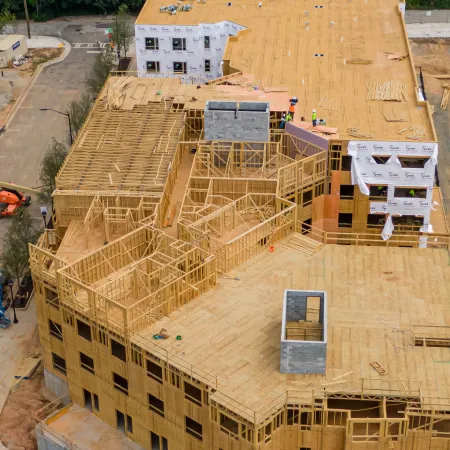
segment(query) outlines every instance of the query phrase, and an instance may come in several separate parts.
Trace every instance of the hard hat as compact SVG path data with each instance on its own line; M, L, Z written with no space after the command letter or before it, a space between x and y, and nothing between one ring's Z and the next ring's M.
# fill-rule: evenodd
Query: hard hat
M313 109L312 112L316 112L316 109Z

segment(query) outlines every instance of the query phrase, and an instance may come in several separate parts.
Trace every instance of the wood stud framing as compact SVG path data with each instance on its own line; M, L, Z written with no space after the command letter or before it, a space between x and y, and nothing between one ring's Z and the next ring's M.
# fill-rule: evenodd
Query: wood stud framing
M133 419L134 432L126 435L151 449L149 429L168 438L170 448L308 449L387 448L384 444L400 442L405 450L425 448L407 444L407 437L413 435L427 443L432 437L448 437L436 424L449 419L431 399L429 408L423 409L419 383L378 383L373 380L360 379L347 386L345 380L337 380L305 396L289 390L259 409L252 409L223 393L216 376L191 364L187 355L170 351L142 335L144 330L216 286L219 273L228 272L292 233L307 233L309 238L324 243L349 240L351 244L368 244L361 235L350 233L340 236L318 231L304 222L312 219L312 201L328 191L332 171L341 171L343 142L332 141L328 152L279 130L273 130L268 143L234 142L204 142L203 137L203 112L199 109L185 109L183 104L167 100L123 108L127 100L112 93L109 100L101 95L58 176L54 197L56 229L45 231L36 246L29 246L45 365L49 371L61 377L52 367L52 352L67 361L71 399L83 405L83 387L100 396L100 418L114 426L114 410L117 404ZM196 151L177 223L178 240L160 231L169 206L181 160L193 147ZM111 355L111 339L125 347L125 361ZM93 360L92 372L80 370L79 351ZM62 325L62 341L49 333L49 321ZM360 416L357 411L372 408L371 403L376 402L378 417ZM90 329L91 341L79 337L78 320ZM393 402L405 412L399 416L388 415ZM113 373L127 381L127 388L113 383ZM346 407L348 400L359 402L359 406ZM449 239L438 237L437 245ZM342 407L336 407L336 401L342 401ZM157 406L149 407L150 398Z

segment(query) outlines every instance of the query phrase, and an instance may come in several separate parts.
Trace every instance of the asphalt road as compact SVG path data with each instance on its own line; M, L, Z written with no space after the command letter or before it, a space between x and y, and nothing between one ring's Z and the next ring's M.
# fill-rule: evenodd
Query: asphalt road
M36 81L19 110L4 134L0 136L0 180L30 187L38 186L38 180L41 160L53 139L68 142L68 122L65 116L49 111L45 112L39 111L39 108L49 108L65 112L69 103L80 96L87 88L86 82L96 55L96 48L72 48L71 52L63 62L45 68ZM79 43L92 43L95 47L97 42L107 42L104 30L111 25L107 17L82 17L36 24L31 23L31 35L60 37L72 44ZM32 194L32 205L29 212L40 221L40 204ZM5 218L0 220L0 251L2 247L2 241L10 220ZM26 34L26 23L20 23L17 32Z

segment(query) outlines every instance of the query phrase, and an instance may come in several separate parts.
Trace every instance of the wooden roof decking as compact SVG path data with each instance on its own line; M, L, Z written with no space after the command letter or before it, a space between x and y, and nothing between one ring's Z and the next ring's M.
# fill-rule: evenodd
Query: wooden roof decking
M96 104L90 117L70 152L57 178L57 190L73 190L81 192L107 193L112 192L138 193L142 195L153 193L162 193L172 160L181 134L184 128L185 116L183 112L170 112L171 102L159 101L136 106L131 109L106 109L104 100Z
M248 27L235 37L229 37L223 60L233 69L249 74L266 88L283 86L289 94L299 97L295 115L310 120L312 109L316 109L318 118L327 119L327 126L339 128L339 138L348 139L347 127L357 128L359 133L370 135L376 140L406 140L398 131L408 126L424 129L424 141L437 141L427 105L416 100L417 82L403 20L398 8L398 2L390 0L362 0L330 2L307 1L303 2L287 1L264 2L260 9L257 1L231 0L231 6L227 6L227 1L209 0L204 4L193 2L193 10L172 15L159 12L159 8L171 4L165 0L147 0L135 24L194 25L227 20ZM406 98L401 101L368 101L368 84L377 82L381 84L387 81L400 81L404 86ZM334 101L337 109L325 109L320 102L325 98ZM410 56L400 61L389 59L387 53L393 53ZM349 59L370 59L370 64L350 64ZM387 122L384 116L401 118L405 122Z
M435 403L450 404L450 365L438 363L449 359L449 348L415 347L411 332L416 324L450 326L450 269L447 252L442 250L356 246L327 245L316 255L308 257L276 243L274 253L266 252L239 267L232 275L237 275L241 280L221 279L217 287L140 333L148 339L162 328L166 329L171 338L158 341L159 345L209 373L217 376L218 391L236 400L245 407L255 410L262 408L289 389L298 390L301 397L311 399L313 389L328 387L338 389L340 381L355 388L361 387L361 378L383 383L378 395L389 395L389 390L399 386L405 396L415 394L407 391L409 386L420 384L421 396L436 399ZM287 289L326 290L328 297L328 342L326 375L286 375L280 373L280 343L283 290ZM383 378L369 365L375 360L389 373ZM182 335L182 341L177 341L172 336Z

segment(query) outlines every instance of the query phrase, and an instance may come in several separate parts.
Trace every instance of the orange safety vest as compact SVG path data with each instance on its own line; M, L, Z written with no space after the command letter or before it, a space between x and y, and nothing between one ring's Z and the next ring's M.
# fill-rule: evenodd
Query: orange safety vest
M291 113L291 114L295 112L295 106L293 105L292 104L289 108L289 113Z

